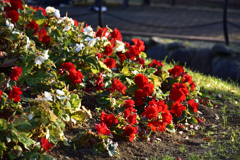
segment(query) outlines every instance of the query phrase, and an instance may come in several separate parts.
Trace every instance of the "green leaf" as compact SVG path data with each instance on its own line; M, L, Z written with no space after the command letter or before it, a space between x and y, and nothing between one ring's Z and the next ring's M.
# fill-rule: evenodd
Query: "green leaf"
M146 59L147 58L147 54L145 52L141 52L140 57Z
M25 132L22 132L18 134L19 141L22 142L22 143L26 149L30 150L31 149L30 146L34 144L35 144L35 140L34 142L31 138L29 138Z
M4 142L0 142L0 158L3 158L3 151L6 151L7 149L7 148Z
M39 19L37 21L36 19L36 23L40 26L43 25L46 21L46 19Z
M112 70L107 67L102 61L98 61L100 65L100 67L106 70L107 70L107 71L112 73Z
M81 100L77 94L71 94L71 97L69 103L70 101L72 111L74 111L80 108L81 104L81 102L82 98Z
M28 122L21 122L19 123L11 125L14 127L22 126L23 125L27 125L31 126L32 125Z
M78 123L82 123L87 117L86 113L82 111L78 111L73 113L72 113L71 117L77 121Z
M191 117L191 119L188 119L188 122L190 122L194 124L198 124L198 122L195 118Z
M153 68L149 68L145 70L144 75L146 76L150 76L150 75L155 73L157 70L158 69Z
M5 74L3 73L1 73L0 76L0 82L4 82L5 78Z
M124 66L122 70L122 74L126 76L129 76L130 72L127 64L126 66Z
M34 18L37 19L45 19L46 18L43 14L41 10L37 10L34 15Z
M1 118L0 121L0 130L5 130L7 127L6 121L7 122L6 120Z
M183 121L186 117L186 111L182 111L182 115L179 117L177 117L177 122L179 122Z
M168 132L169 131L171 133L175 133L176 131L173 125L174 124L167 124L166 128Z

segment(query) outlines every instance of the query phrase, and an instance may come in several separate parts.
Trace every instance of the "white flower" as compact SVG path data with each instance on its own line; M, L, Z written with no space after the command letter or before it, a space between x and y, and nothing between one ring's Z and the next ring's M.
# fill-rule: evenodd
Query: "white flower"
M13 31L12 34L19 34L21 33L17 31Z
M46 60L49 58L48 51L50 50L46 50L43 56L45 61Z
M36 57L34 61L36 63L34 64L41 65L45 59L43 56L39 56L37 57Z
M60 11L57 9L56 9L54 14L56 18L60 18Z
M78 44L76 44L76 49L74 49L78 52L84 48L86 46L82 43Z
M114 49L116 50L114 51L125 53L125 44L123 42L116 40L116 44Z
M30 45L30 41L28 36L26 36L27 42L26 49L28 49Z
M45 98L50 101L53 101L52 96L49 92L45 91L44 94Z
M14 25L7 20L6 21L6 25L7 25L9 30L12 30L14 27Z
M55 13L55 10L57 10L53 7L48 6L46 9L46 12L49 13Z
M11 142L11 138L7 137L6 138L6 139L8 143Z
M65 94L62 90L57 89L56 92L58 94L62 96L62 95L66 95Z
M31 113L27 116L30 121L33 117L33 113Z
M89 47L93 47L94 46L96 42L96 38L91 39L90 42L89 40L87 44Z
M71 27L70 26L66 26L63 30L63 31L67 31L71 29Z
M130 72L133 73L135 75L137 75L139 72L136 70Z
M95 33L94 31L93 33L93 30L91 26L86 26L88 27L85 27L83 32L85 35L92 36L93 37Z

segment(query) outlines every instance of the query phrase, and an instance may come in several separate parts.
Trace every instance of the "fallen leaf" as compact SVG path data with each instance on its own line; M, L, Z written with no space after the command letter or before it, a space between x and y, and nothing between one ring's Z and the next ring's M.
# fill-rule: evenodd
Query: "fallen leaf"
M211 141L211 138L207 137L208 138L204 138L206 139L204 140Z

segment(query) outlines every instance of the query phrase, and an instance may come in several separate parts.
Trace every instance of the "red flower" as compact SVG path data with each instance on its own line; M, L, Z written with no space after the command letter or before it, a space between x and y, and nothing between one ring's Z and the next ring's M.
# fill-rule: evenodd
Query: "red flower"
M83 81L82 80L84 77L80 71L76 70L70 70L69 72L70 74L68 76L69 79L71 79L73 85L79 84Z
M123 93L124 94L125 94L125 90L128 88L122 83L121 82L121 81L115 78L114 79L112 84L112 88L115 90L117 90Z
M43 39L42 42L46 45L48 45L50 41L50 36L49 35L45 35L44 37L43 35Z
M174 78L176 78L182 74L183 72L184 74L184 70L182 66L175 65L174 68L168 70L169 74Z
M196 82L193 82L190 84L191 90L192 92L196 86L195 83Z
M193 102L195 101L192 99L188 101L188 103L193 109L194 113L197 113L198 104Z
M100 37L100 38L104 36L107 37L106 34L108 30L106 27L101 27L103 28L98 28L97 32L96 33L96 37Z
M173 87L171 91L170 92L170 98L176 102L180 103L184 101L186 99L186 95L188 95L188 93L189 93L186 85L185 84L175 83L174 83L172 87Z
M110 33L112 39L120 41L122 41L122 36L119 30L115 28L113 31L113 32Z
M102 73L99 78L97 80L95 84L96 85L96 89L99 91L103 88L104 84L103 82L103 78Z
M162 115L162 121L168 123L166 124L171 124L172 120L172 115L169 110L164 110L166 111L162 111L161 117Z
M151 128L152 131L156 131L158 128L158 131L163 132L164 129L166 132L166 127L167 123L158 121L149 121L147 126Z
M156 107L147 107L143 113L142 112L142 116L145 116L149 119L157 119L158 117L158 108Z
M116 66L115 61L115 59L111 58L107 58L109 59L105 59L103 62L107 67L111 69L115 67Z
M15 10L11 10L7 12L6 17L7 18L11 18L11 21L14 22L18 22L20 14Z
M22 72L22 68L17 66L14 66L12 74L10 75L10 79L14 81L17 81L20 76L21 76Z
M123 134L125 134L129 136L129 139L131 143L135 137L135 134L138 134L138 130L137 132L138 128L137 127L133 127L129 125L127 125L124 130Z
M187 73L183 73L182 76L182 80L181 78L182 83L184 83L188 82L190 85L192 82L192 77L191 76L186 74Z
M41 145L41 149L42 148L47 151L49 152L48 148L49 148L53 145L50 143L48 143L50 142L46 139L42 137L41 138L41 142L40 140ZM39 153L41 150L40 148Z
M99 60L100 60L104 57L103 53L98 53L94 54L96 55Z
M126 58L125 54L118 54L119 59L120 57L120 62L122 63Z
M75 27L76 26L77 28L78 24L78 21L73 19Z
M13 10L21 9L22 11L23 7L21 1L22 0L10 0L11 8Z
M68 71L72 70L76 70L75 65L71 62L64 62L66 63L62 63L62 68L67 70Z
M98 135L104 134L102 135L107 135L111 134L111 131L110 131L105 123L101 121L100 124L95 124L95 129L98 133Z
M108 56L109 56L113 53L113 49L112 46L106 45L108 46L105 46L104 54Z
M157 69L157 71L153 74L158 75L161 73L161 67L165 65L160 61L158 61L154 59L153 60L149 65L149 67L152 67Z
M148 78L145 76L141 74L139 74L135 77L134 81L136 85L140 88L144 88L142 87L148 82Z
M164 101L160 100L161 101L155 101L154 99L151 101L149 101L149 107L155 107L159 110L157 111L160 112L164 111L168 109L168 107L165 103L164 105Z
M29 24L27 24L27 27L35 30L34 31L32 34L33 34L33 35L37 33L39 29L39 25L35 22L37 21L32 20L31 23L28 19Z
M128 111L135 112L137 111L132 107L135 107L135 104L134 106L135 102L131 99L127 100L125 100L124 103L124 107L128 108L130 110Z
M2 91L0 89L0 100L1 102Z
M139 49L139 51L143 52L145 50L145 46L143 41L139 39L136 38L131 40L135 43L134 44L133 46Z
M14 99L15 102L19 102L21 99L20 95L22 94L22 91L20 91L20 88L19 88L15 86L14 86L10 92L8 96L8 99L11 99L9 100Z
M138 114L130 114L132 115L128 116L127 122L131 125L132 125L136 124L137 120L136 121L137 115Z
M101 115L101 119L102 121L100 122L104 122L107 126L107 127L111 127L112 125L116 125L118 122L117 118L119 117L114 118L116 117L112 114L107 115L106 113L102 111Z
M139 106L144 104L143 98L147 97L147 92L146 91L142 89L138 89L138 90L134 92L135 100L134 99L136 106Z
M39 41L42 41L44 36L47 35L47 30L43 28L38 32Z
M148 94L148 96L152 96L154 87L155 86L151 83L153 82L147 82L149 83L145 83L144 87L143 85L143 90L145 90Z
M186 110L186 107L184 106L180 103L176 103L172 104L170 112L174 114L178 117L180 117L182 115L182 111Z
M129 117L131 112L129 108L125 109L123 113L124 113L125 117Z

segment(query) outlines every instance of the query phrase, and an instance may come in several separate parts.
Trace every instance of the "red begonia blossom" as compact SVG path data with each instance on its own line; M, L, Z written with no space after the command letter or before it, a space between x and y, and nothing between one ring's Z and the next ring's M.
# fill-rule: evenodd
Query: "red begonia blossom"
M111 127L112 125L116 125L118 123L118 119L117 118L119 117L116 117L112 114L107 115L106 113L102 111L101 115L101 119L102 121L100 122L104 122L107 126L107 127Z
M83 81L82 80L84 77L80 71L78 70L70 70L69 73L68 77L72 82L73 85L79 84Z
M11 21L14 22L18 22L20 14L15 10L11 10L7 12L6 17L7 18L11 18Z
M121 41L122 41L122 36L120 32L116 27L113 31L113 32L110 33L112 39L116 41L116 40Z
M154 86L152 82L147 82L149 83L145 83L144 87L143 85L143 90L145 90L148 94L148 96L152 96L153 92Z
M47 36L47 30L43 28L41 29L40 29L38 33L39 41L43 41L43 38L46 34Z
M68 71L72 70L76 70L75 65L71 62L64 62L66 63L62 63L62 69L64 69Z
M184 83L182 84L178 83L174 83L172 86L172 90L170 92L170 98L176 102L180 103L184 101L186 99L186 95L190 94L189 93L189 92L186 85Z
M173 114L174 114L178 117L180 117L182 115L182 111L186 110L186 106L184 106L180 103L173 103L171 107L170 113L171 112Z
M2 91L0 89L0 100L1 102Z
M125 117L129 117L131 113L130 109L128 108L123 111L125 112L123 112Z
M118 55L118 56L120 59L121 64L123 61L127 59L125 55L126 54L121 54L123 53L119 54Z
M8 99L10 99L10 100L14 99L15 102L19 102L21 99L20 95L22 94L22 91L20 91L20 88L19 88L15 86L14 86L8 95Z
M53 145L50 143L48 143L50 142L46 139L42 137L41 138L41 142L40 140L41 145L41 149L42 148L47 151L49 152L49 149L47 148L49 148ZM39 153L41 150L40 148Z
M127 125L124 130L123 134L124 134L129 136L129 141L132 142L135 137L135 134L138 134L138 130L137 132L138 128L136 127L134 127L130 125Z
M124 103L124 107L128 108L130 110L128 111L135 112L137 111L132 107L135 107L135 102L131 99L127 100L125 100Z
M171 124L172 120L172 115L169 110L164 110L164 112L163 110L161 115L162 117L162 121L168 123L166 124Z
M134 80L135 84L140 88L144 88L142 87L148 82L148 78L145 76L139 73L139 75L138 73Z
M142 89L138 89L138 90L134 92L135 100L134 101L136 106L139 106L144 104L143 98L144 100L147 96L148 95L146 91Z
M37 33L39 29L39 25L36 23L37 22L33 20L31 21L28 20L29 24L28 22L27 27L32 29L35 31L32 33L33 35Z
M137 62L143 66L141 67L145 67L145 60L142 58L136 58L135 62Z
M175 65L174 68L168 70L169 74L174 78L176 78L180 76L182 76L180 75L184 73L184 70L182 66Z
M115 62L116 64L115 59L111 58L108 58L103 61L103 62L107 67L111 69L115 67L116 66Z
M22 72L22 68L17 66L14 66L12 73L10 76L10 79L14 81L18 81L18 78L21 76Z
M49 35L45 35L44 37L43 35L42 42L47 46L48 46L50 42L50 36Z
M95 84L96 85L95 89L96 87L96 90L100 91L104 86L102 73L97 80Z
M98 30L96 32L96 37L101 37L99 38L103 37L107 37L108 36L107 33L108 29L105 27L101 27L103 28L98 28Z
M162 122L158 120L159 121L149 121L147 126L150 127L152 131L157 131L157 130L161 132L163 132L164 129L166 132L166 127L167 123L163 122Z
M111 56L111 55L113 52L113 47L109 45L108 45L106 46L105 47L104 54L107 56Z
M121 81L115 78L113 80L112 87L113 89L121 92L124 94L125 94L125 90L128 88L122 83L121 82Z
M197 113L198 104L193 102L195 101L192 99L188 101L188 104L193 108L193 112L196 113Z
M102 135L107 135L111 134L111 131L110 131L105 123L101 121L100 124L95 124L95 129L98 133L98 135L104 134Z
M128 116L127 122L131 125L132 125L136 124L137 120L136 117L137 119L137 114L132 114Z
M142 114L143 117L145 117L145 116L149 119L157 119L158 117L158 112L159 114L158 109L157 107L149 107L151 106L147 107L143 113Z
M140 52L143 52L145 50L145 46L143 41L139 39L136 38L131 40L135 43L134 44L133 46L139 49Z
M104 57L103 53L98 53L94 54L96 55L99 60L100 60Z

